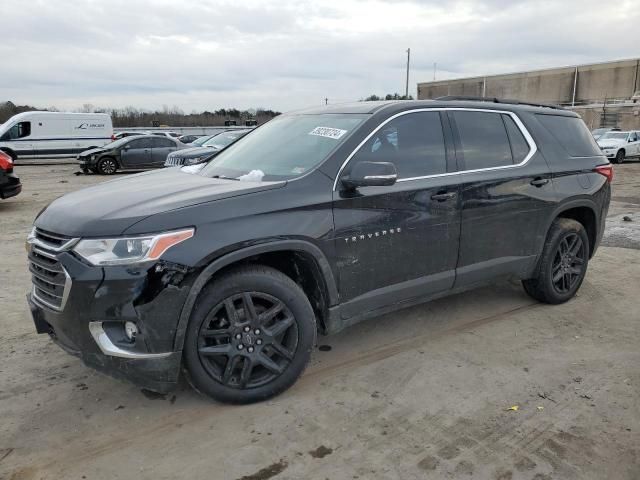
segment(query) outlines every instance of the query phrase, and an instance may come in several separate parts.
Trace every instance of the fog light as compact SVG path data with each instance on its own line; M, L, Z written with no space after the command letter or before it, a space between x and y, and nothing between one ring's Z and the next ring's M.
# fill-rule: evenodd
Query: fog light
M124 326L126 338L127 337L130 341L134 341L138 331L136 324L132 322L128 321L127 321Z

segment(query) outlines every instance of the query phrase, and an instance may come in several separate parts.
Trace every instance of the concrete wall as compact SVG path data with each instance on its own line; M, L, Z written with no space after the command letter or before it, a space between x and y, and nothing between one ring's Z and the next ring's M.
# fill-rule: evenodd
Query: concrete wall
M610 100L621 100L630 99L640 88L640 77L639 73L640 59L633 59L606 63L586 65L491 76L418 83L418 99L429 99L449 95L460 95L498 97L543 103L571 105L573 101L575 80L575 104L584 104L601 102L606 98Z

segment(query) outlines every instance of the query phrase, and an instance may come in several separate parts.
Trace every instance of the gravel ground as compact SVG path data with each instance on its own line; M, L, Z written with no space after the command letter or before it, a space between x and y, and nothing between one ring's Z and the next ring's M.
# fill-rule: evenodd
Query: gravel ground
M156 479L199 478L248 480L283 479L532 479L640 479L640 215L640 163L626 163L617 167L606 237L593 262L578 297L561 306L546 306L531 301L516 282L507 282L405 310L360 324L336 336L322 338L307 373L292 389L272 401L243 407L220 405L199 396L184 385L171 395L153 395L88 369L34 331L24 297L30 284L23 243L35 214L55 197L106 179L90 175L73 176L73 165L16 166L25 188L19 197L0 202L2 257L0 272L0 479Z

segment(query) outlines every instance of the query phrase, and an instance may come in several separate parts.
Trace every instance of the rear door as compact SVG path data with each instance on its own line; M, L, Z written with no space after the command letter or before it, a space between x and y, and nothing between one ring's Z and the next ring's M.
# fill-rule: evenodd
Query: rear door
M539 245L546 235L545 222L553 208L554 193L550 171L545 160L537 150L533 140L517 116L513 113L477 110L451 110L448 114L453 128L461 187L461 223L460 246L456 275L456 287L471 285L496 276L512 274L520 275L532 268L537 257Z
M399 179L394 186L361 187L354 191L345 190L339 179L334 197L335 248L337 253L341 300L344 306L340 314L346 318L450 289L454 282L458 248L460 222L458 202L458 180L455 175L445 175L455 169L455 160L444 139L451 137L445 115L437 111L419 111L404 114L380 126L351 159L341 176L348 175L351 168L359 161L393 162L396 167Z
M640 132L634 131L630 133L628 141L629 143L628 148L629 156L640 156Z
M136 169L149 167L151 165L152 153L152 143L153 137L149 136L144 136L140 137L134 137L128 143L121 147L120 152L120 162L123 168Z
M152 158L152 166L157 167L163 167L169 153L174 152L177 148L176 142L168 138L158 137L152 137L152 150L151 154Z

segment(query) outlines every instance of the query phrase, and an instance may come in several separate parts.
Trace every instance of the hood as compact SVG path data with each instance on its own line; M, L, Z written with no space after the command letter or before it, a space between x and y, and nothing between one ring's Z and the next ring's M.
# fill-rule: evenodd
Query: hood
M211 147L192 147L190 148L182 149L169 155L174 156L178 156L182 158L192 158L199 157L205 155L211 155L219 151L219 149Z
M178 169L163 169L129 176L125 178L106 182L70 193L55 200L41 213L34 223L36 227L55 233L71 236L100 236L119 235L128 228L146 217L189 206L282 187L286 182L250 182L210 178L183 172ZM185 225L176 225L177 229Z
M597 141L597 142L600 147L605 148L618 147L624 144L626 144L626 140L622 139L601 139Z
M103 147L97 147L99 148L95 148L87 150L82 151L78 156L81 157L90 156L90 155L102 153L107 151L110 149L106 149Z

